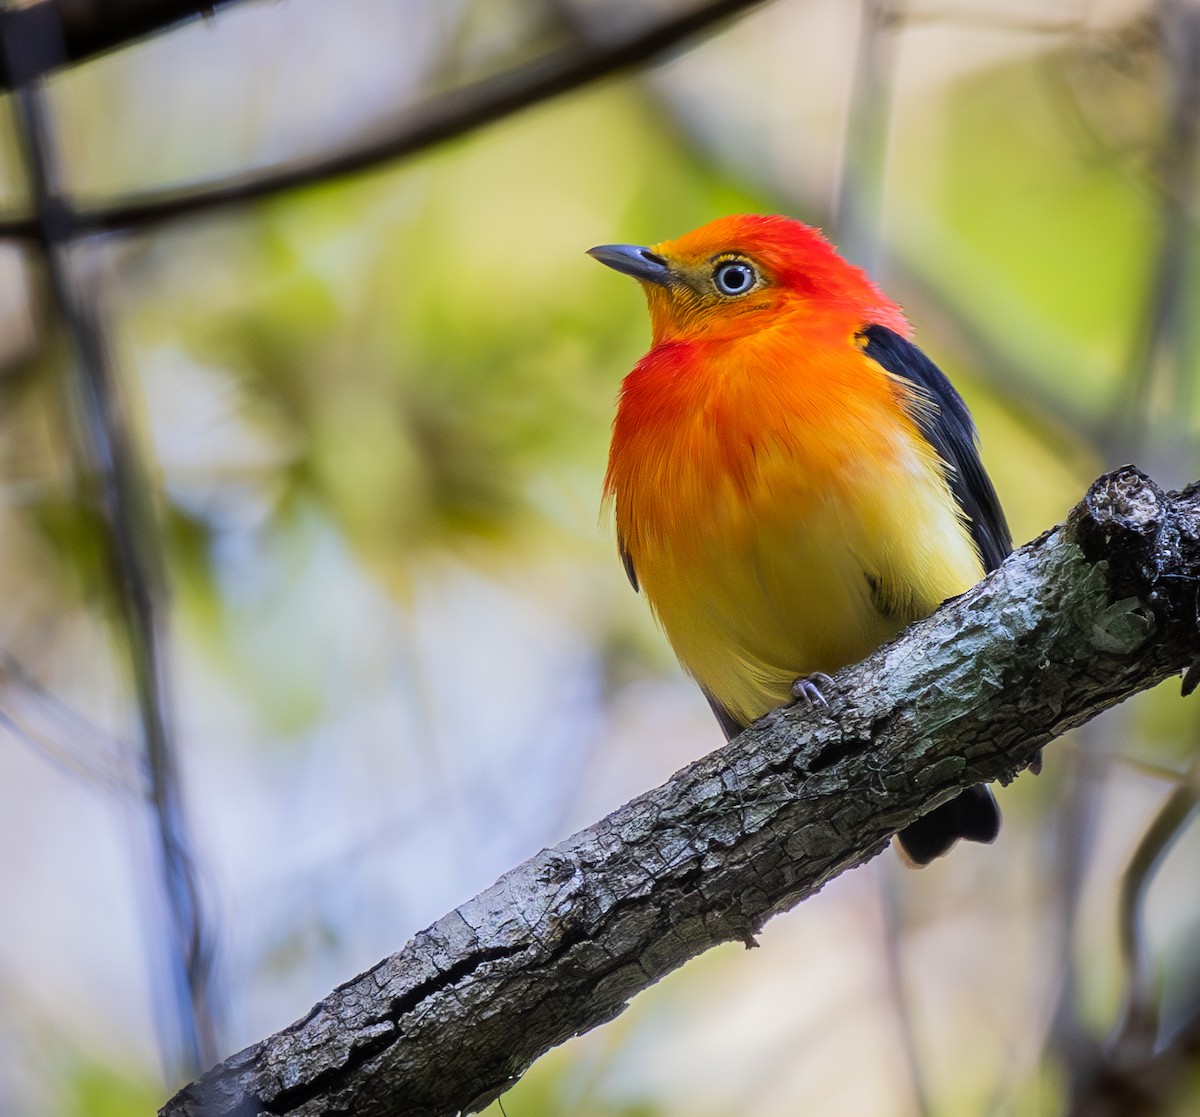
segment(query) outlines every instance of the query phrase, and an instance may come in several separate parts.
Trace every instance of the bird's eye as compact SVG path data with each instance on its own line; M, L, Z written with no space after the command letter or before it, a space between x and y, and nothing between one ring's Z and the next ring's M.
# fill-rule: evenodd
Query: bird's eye
M719 265L713 272L713 282L720 293L727 296L737 296L747 293L754 285L757 277L754 268L746 262L728 262Z

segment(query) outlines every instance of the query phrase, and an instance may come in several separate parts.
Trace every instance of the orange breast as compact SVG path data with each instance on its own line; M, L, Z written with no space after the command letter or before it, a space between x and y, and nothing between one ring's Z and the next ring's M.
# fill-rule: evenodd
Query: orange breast
M863 356L851 337L805 332L802 346L780 328L714 344L675 342L654 349L625 380L615 425L605 489L615 502L617 528L646 596L686 670L739 720L747 722L788 699L790 684L799 675L838 668L863 657L907 623L973 584L983 571L935 454L902 406L903 390L883 369ZM873 601L872 580L897 590L902 607L884 617Z

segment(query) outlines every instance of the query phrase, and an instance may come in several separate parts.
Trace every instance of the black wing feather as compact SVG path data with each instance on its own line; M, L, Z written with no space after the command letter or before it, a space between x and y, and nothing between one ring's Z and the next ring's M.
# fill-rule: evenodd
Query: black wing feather
M700 687L720 725L727 740L731 740L742 732L747 727L719 702L706 690Z
M911 383L932 406L915 410L913 416L921 432L949 468L947 479L953 495L966 517L983 565L988 573L998 567L1011 552L1012 544L1008 526L995 491L979 457L975 427L966 405L943 373L918 347L886 327L875 324L864 327L859 336L865 353L890 373Z
M631 585L635 592L639 592L640 588L638 579L631 555L626 547L623 539L618 534L618 550L624 568Z
M1001 564L1012 550L1011 535L994 489L979 457L976 432L968 408L945 376L918 347L886 327L870 324L859 333L865 353L889 372L912 385L928 406L914 408L912 414L921 432L947 465L947 482L965 517L983 565L989 573ZM999 809L988 787L981 785L968 789L899 832L897 839L910 862L921 866L948 852L959 838L988 843L996 838L1000 825Z

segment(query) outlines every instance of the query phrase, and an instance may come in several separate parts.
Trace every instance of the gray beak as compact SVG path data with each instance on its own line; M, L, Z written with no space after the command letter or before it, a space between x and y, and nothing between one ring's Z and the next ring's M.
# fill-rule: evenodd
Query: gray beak
M671 282L671 273L666 261L643 246L620 244L598 246L588 250L588 254L600 262L619 272L632 276L639 280L665 286Z

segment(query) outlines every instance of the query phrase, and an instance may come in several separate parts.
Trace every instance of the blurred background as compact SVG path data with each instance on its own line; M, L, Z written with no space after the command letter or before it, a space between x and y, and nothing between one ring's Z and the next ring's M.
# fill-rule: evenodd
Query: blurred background
M690 0L283 0L218 5L214 14L67 68L5 101L0 172L0 387L0 1114L148 1115L201 1064L273 1032L527 856L590 823L722 741L717 726L626 581L598 499L615 392L649 338L640 291L582 255L593 243L660 241L730 211L784 212L822 226L908 310L919 340L965 395L1018 542L1055 525L1100 472L1132 459L1172 488L1198 477L1196 194L1200 121L1200 10L1187 0L802 0L717 5ZM766 927L759 951L713 950L639 997L620 1019L544 1057L503 1100L508 1117L1140 1114L1200 1112L1200 833L1188 828L1199 786L1198 707L1169 682L1045 750L1045 771L999 792L1006 825L995 847L963 847L922 873L903 871L890 851ZM0 25L11 84L38 44L6 11ZM704 14L644 65L613 69L687 12ZM75 57L51 24L40 43L51 64Z

